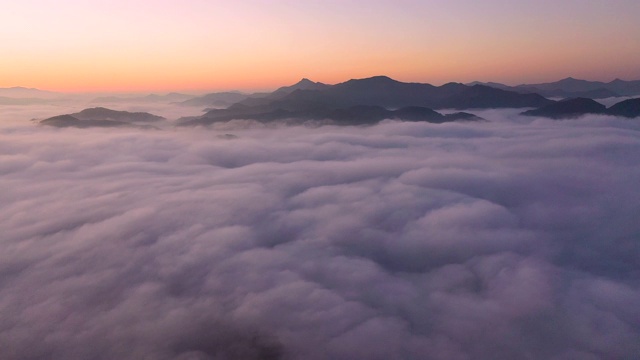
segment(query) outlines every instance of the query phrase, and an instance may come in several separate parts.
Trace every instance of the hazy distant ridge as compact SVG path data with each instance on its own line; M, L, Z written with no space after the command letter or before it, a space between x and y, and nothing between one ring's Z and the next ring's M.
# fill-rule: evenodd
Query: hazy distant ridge
M7 88L0 88L0 97L19 98L27 98L36 99L34 98L43 99L50 99L60 97L64 95L56 92L42 90L33 88L19 87L9 87Z
M582 80L569 77L558 81L549 83L529 84L525 84L514 86L510 86L499 83L491 82L484 83L480 82L474 82L469 85L479 84L501 89L523 93L537 93L546 97L560 97L565 98L580 97L596 99L625 96L640 96L640 80L632 81L627 81L616 79L607 83L603 82Z

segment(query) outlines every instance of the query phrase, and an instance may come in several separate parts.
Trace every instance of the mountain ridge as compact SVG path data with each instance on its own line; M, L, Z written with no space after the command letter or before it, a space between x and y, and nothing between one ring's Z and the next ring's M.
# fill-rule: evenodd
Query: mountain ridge
M615 79L609 82L593 81L578 79L572 77L568 77L557 81L546 83L523 84L512 86L494 82L486 82L486 83L475 81L468 84L471 85L480 84L506 90L514 91L524 93L537 93L546 97L552 97L571 98L582 97L594 99L600 99L612 97L631 96L640 96L640 80L635 80L627 81L619 79Z
M146 124L163 120L166 118L145 112L133 112L113 110L102 107L95 107L93 108L88 108L76 113L55 116L39 121L39 124L57 127L75 127L79 128L100 127L125 127L148 128L154 127L147 125L140 125L140 123Z
M371 107L379 107L391 110L412 107L435 109L508 108L519 107L540 107L554 102L536 94L522 94L510 91L497 89L481 85L469 86L459 83L449 83L439 86L429 84L401 82L386 76L375 76L370 78L352 79L333 85L319 84L305 78L292 86L282 87L267 96L251 97L232 105L225 109L211 109L201 116L180 119L180 125L204 125L235 119L270 121L287 118L340 120L345 113L351 113L355 116L364 116L353 109L373 111Z
M640 117L640 98L631 99L625 100L615 104L608 108L604 105L592 99L584 98L571 98L535 109L526 111L520 114L527 116L536 116L554 119L567 119L576 118L590 114L619 116L629 118L635 118Z

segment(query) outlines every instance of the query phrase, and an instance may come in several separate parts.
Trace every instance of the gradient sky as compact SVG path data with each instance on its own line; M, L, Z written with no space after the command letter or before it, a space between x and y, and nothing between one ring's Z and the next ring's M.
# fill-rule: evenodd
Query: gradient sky
M195 91L237 89L268 89L295 82L304 77L328 83L383 74L401 80L440 84L452 81L496 81L512 84L552 81L569 76L593 80L640 79L640 0L410 0L376 1L336 0L280 1L252 0L238 1L182 0L93 1L85 0L22 0L5 2L0 12L0 87L23 86L60 91Z

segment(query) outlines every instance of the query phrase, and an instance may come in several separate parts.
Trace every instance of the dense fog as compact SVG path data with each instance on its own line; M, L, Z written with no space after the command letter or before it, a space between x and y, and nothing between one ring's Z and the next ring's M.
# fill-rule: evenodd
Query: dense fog
M29 120L64 113L55 108L4 108L0 116L0 242L0 359L485 359L630 359L640 352L640 121L601 116L561 121L519 117L521 109L476 111L486 122L437 124L388 121L369 127L266 126L244 120L206 128L118 129L62 129L40 126ZM182 116L185 110L166 108L155 114Z

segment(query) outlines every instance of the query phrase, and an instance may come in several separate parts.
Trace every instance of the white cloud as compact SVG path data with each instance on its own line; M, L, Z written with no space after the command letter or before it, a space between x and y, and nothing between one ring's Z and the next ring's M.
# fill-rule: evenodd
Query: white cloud
M0 255L0 357L8 359L68 358L241 359L391 359L514 359L628 358L640 352L640 290L638 286L640 177L640 124L604 116L571 121L523 120L513 113L494 112L495 121L487 123L435 124L386 122L372 127L279 127L249 126L161 131L56 129L11 123L0 129L0 188L2 248ZM217 137L232 132L237 140Z

